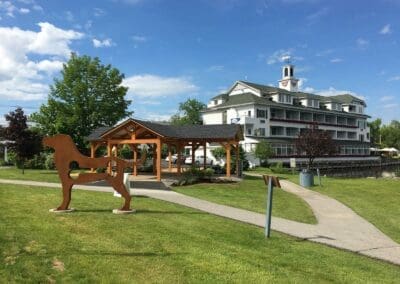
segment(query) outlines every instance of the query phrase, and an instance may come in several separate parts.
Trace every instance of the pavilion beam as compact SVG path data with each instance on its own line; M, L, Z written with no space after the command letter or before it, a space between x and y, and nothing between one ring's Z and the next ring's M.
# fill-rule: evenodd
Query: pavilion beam
M90 144L91 155L90 156L91 158L95 158L95 144L96 143L92 142ZM93 173L94 172L94 168L90 168L92 169L90 171Z

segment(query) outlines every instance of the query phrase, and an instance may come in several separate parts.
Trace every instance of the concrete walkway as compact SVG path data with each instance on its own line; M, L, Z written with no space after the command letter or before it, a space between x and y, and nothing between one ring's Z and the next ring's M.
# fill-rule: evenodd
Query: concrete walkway
M400 265L400 245L393 241L374 226L362 218L349 208L336 200L314 191L309 190L288 181L281 180L282 189L296 195L305 200L311 207L318 221L318 225L312 225L288 220L276 217L272 217L272 229L277 231L303 239L325 244L389 262ZM172 191L161 190L135 189L133 191L134 195L138 195L145 196L178 204L210 213L216 215L240 221L261 227L265 227L265 215L250 211L222 205L191 197ZM53 187L60 188L60 184L28 181L12 180L8 180L0 179L0 183L6 183L35 186ZM79 189L107 192L112 192L112 187L85 185L78 185L73 188Z

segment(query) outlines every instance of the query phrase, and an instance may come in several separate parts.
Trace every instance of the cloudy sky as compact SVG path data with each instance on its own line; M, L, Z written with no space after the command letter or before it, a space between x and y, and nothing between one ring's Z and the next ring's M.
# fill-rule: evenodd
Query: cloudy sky
M128 97L133 100L131 107L137 118L154 120L167 119L177 111L178 104L190 97L206 102L213 96L229 88L237 79L276 86L281 74L282 58L289 55L296 66L295 75L301 78L301 90L326 95L332 95L345 92L365 98L368 106L367 111L373 118L382 117L386 123L393 119L400 119L400 0L351 1L297 0L201 0L194 1L152 0L55 1L26 0L0 1L0 123L4 122L4 114L21 105L29 115L46 101L50 83L60 74L63 62L67 61L71 51L98 57L106 64L111 64L125 74L124 84L129 87Z

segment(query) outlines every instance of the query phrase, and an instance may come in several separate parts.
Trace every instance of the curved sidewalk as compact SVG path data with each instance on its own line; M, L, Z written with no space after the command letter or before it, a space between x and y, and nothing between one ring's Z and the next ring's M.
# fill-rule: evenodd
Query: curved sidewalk
M312 209L318 221L317 225L306 224L276 217L272 217L271 225L273 230L304 239L351 251L400 265L400 245L393 241L374 226L362 218L349 208L336 200L316 192L306 189L288 181L282 180L281 183L283 189L300 197L306 201ZM218 204L185 195L172 191L140 189L133 189L134 195L141 195L186 206L220 216L255 225L261 227L265 227L265 215L246 210ZM56 183L51 183L0 179L0 183L5 183L36 186L55 187L60 189L60 184ZM90 190L108 192L113 192L111 187L85 185L81 186L76 185L74 188L86 190Z

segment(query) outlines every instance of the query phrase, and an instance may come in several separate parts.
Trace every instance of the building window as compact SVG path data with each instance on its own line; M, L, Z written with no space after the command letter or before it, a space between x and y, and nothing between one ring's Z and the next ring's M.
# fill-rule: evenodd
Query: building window
M251 128L247 128L247 134L250 135L252 134L252 129Z
M257 118L267 118L266 111L267 110L258 109L257 108L256 113Z
M260 128L258 129L259 131L259 136L265 136L265 128Z
M222 114L222 124L227 124L227 113L225 110Z
M214 100L214 105L217 105L218 104L218 100Z
M247 115L249 116L247 117L251 117L251 110L249 110Z
M284 71L284 76L287 77L288 75L288 68L285 68Z
M297 136L299 133L299 129L297 128L288 127L287 129L286 127L286 135L289 136Z
M290 68L290 76L293 77L293 68Z

